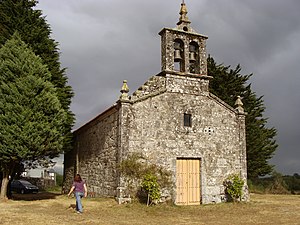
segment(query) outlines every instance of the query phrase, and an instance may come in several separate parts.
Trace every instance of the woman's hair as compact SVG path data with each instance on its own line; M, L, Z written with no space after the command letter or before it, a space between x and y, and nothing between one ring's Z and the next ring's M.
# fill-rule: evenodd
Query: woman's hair
M81 176L78 174L76 174L75 178L74 176L74 181L77 182L81 182L82 180Z

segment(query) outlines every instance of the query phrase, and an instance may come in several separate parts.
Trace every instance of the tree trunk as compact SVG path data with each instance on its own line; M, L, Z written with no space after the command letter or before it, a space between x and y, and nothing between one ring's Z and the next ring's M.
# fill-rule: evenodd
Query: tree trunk
M3 172L3 177L1 187L0 200L7 200L7 189L9 181L9 173Z

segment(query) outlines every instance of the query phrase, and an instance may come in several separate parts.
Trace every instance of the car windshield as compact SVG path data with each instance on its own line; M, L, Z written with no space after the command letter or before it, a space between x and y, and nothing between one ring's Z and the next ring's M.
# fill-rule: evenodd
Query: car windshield
M24 180L20 180L20 181L22 184L33 185L29 182Z

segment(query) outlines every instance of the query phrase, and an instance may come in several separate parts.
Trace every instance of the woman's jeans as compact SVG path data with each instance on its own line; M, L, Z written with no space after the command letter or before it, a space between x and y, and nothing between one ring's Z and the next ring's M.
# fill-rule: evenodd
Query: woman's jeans
M82 206L81 199L84 195L84 193L82 192L75 192L76 202L76 210L79 212L83 212L83 208Z

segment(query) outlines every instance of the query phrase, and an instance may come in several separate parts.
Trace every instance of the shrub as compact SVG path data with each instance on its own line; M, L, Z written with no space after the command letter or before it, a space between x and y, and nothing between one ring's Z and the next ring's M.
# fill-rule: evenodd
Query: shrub
M160 193L160 187L157 181L157 177L155 175L151 174L146 174L143 178L143 180L141 184L141 186L146 192L148 197L147 198L147 205L148 207L149 203L154 203L158 202L161 196Z
M140 154L134 153L132 155L128 156L128 158L122 161L119 166L119 172L122 174L127 185L127 188L131 196L135 196L139 198L139 200L145 202L146 200L146 193L147 195L147 200L148 204L150 199L152 202L160 199L160 190L170 187L172 183L170 177L171 177L171 173L158 165L147 162L147 159ZM138 187L142 187L143 190L138 191ZM158 196L157 191L159 194Z
M293 191L292 187L292 183L290 182L293 177L283 176L279 173L275 171L274 171L271 176L266 177L262 177L254 179L248 180L248 183L250 191L254 193L267 194L290 194L292 190Z
M231 175L224 181L225 190L229 197L229 199L235 202L239 200L240 200L241 196L242 196L242 192L244 184L244 182L240 177L239 175L235 174Z
M283 176L279 173L275 171L272 174L271 181L272 181L268 188L267 189L267 193L276 194L290 194L289 190L288 192L288 187L285 181L284 180Z

